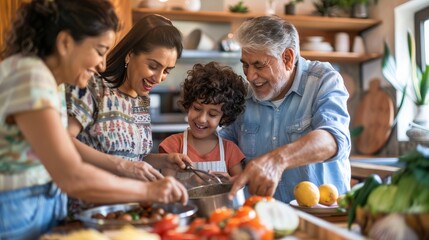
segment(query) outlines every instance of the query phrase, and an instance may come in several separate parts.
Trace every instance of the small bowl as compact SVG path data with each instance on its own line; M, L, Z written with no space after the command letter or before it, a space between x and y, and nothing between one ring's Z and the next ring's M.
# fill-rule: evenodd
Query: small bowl
M324 39L324 37L320 36L310 36L306 38L307 41L313 43L318 43L323 41Z

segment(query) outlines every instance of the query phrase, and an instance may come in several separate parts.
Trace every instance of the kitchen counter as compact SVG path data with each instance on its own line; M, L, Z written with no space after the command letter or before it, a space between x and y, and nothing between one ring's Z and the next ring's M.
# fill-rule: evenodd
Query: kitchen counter
M350 159L352 178L363 179L367 177L372 174L378 174L382 178L390 176L395 172L399 170L403 165L398 162L398 158L382 158L367 156L351 156Z

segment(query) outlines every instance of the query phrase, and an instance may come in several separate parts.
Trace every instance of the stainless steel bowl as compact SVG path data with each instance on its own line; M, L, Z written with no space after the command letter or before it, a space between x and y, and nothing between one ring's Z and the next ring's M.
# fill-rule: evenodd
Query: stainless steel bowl
M155 221L144 222L138 221L108 220L110 219L97 219L93 218L94 215L99 213L105 215L112 212L121 211L128 211L139 207L139 203L129 203L127 204L106 205L93 208L83 211L76 216L77 219L83 222L84 225L91 228L102 229L115 229L123 227L124 225L145 226L149 226L155 222ZM182 205L178 203L166 204L156 203L151 206L154 208L163 208L166 212L176 214L179 216L179 226L187 226L191 218L197 211L197 207L192 204Z
M245 197L243 189L239 190L233 200L231 200L227 197L232 187L232 183L224 183L218 184L204 185L192 188L188 190L189 198L189 203L197 206L198 210L196 216L208 218L215 209L223 207L233 208L235 209L243 205L245 201Z

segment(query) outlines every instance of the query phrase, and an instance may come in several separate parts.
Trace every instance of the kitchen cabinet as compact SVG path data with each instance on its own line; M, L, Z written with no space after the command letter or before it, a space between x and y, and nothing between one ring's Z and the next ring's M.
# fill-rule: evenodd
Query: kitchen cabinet
M304 39L308 36L322 36L334 46L334 35L339 32L348 32L351 42L355 36L380 24L380 20L370 19L342 18L296 15L283 15L282 17L295 25L300 35L300 39ZM209 23L223 23L230 24L230 31L233 33L244 20L262 15L254 13L236 13L213 11L199 11L195 12L179 10L166 10L146 8L133 8L133 20L135 21L147 14L159 14L176 21L193 21ZM340 52L301 51L301 55L305 58L312 60L327 61L333 63L361 63L382 57L380 53L367 53L361 54L349 52L344 53ZM238 59L240 56L232 55L228 55L222 56L223 53L214 53L204 55L209 57L228 58ZM198 53L185 51L183 58L194 57Z

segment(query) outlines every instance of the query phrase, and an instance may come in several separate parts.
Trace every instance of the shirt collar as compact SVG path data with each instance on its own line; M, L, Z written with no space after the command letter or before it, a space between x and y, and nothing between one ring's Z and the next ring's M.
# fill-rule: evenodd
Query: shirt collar
M292 92L294 92L301 96L303 95L306 82L306 78L303 78L303 76L308 70L308 63L304 58L300 57L299 56L296 66L295 76L291 88L287 94L289 94Z

